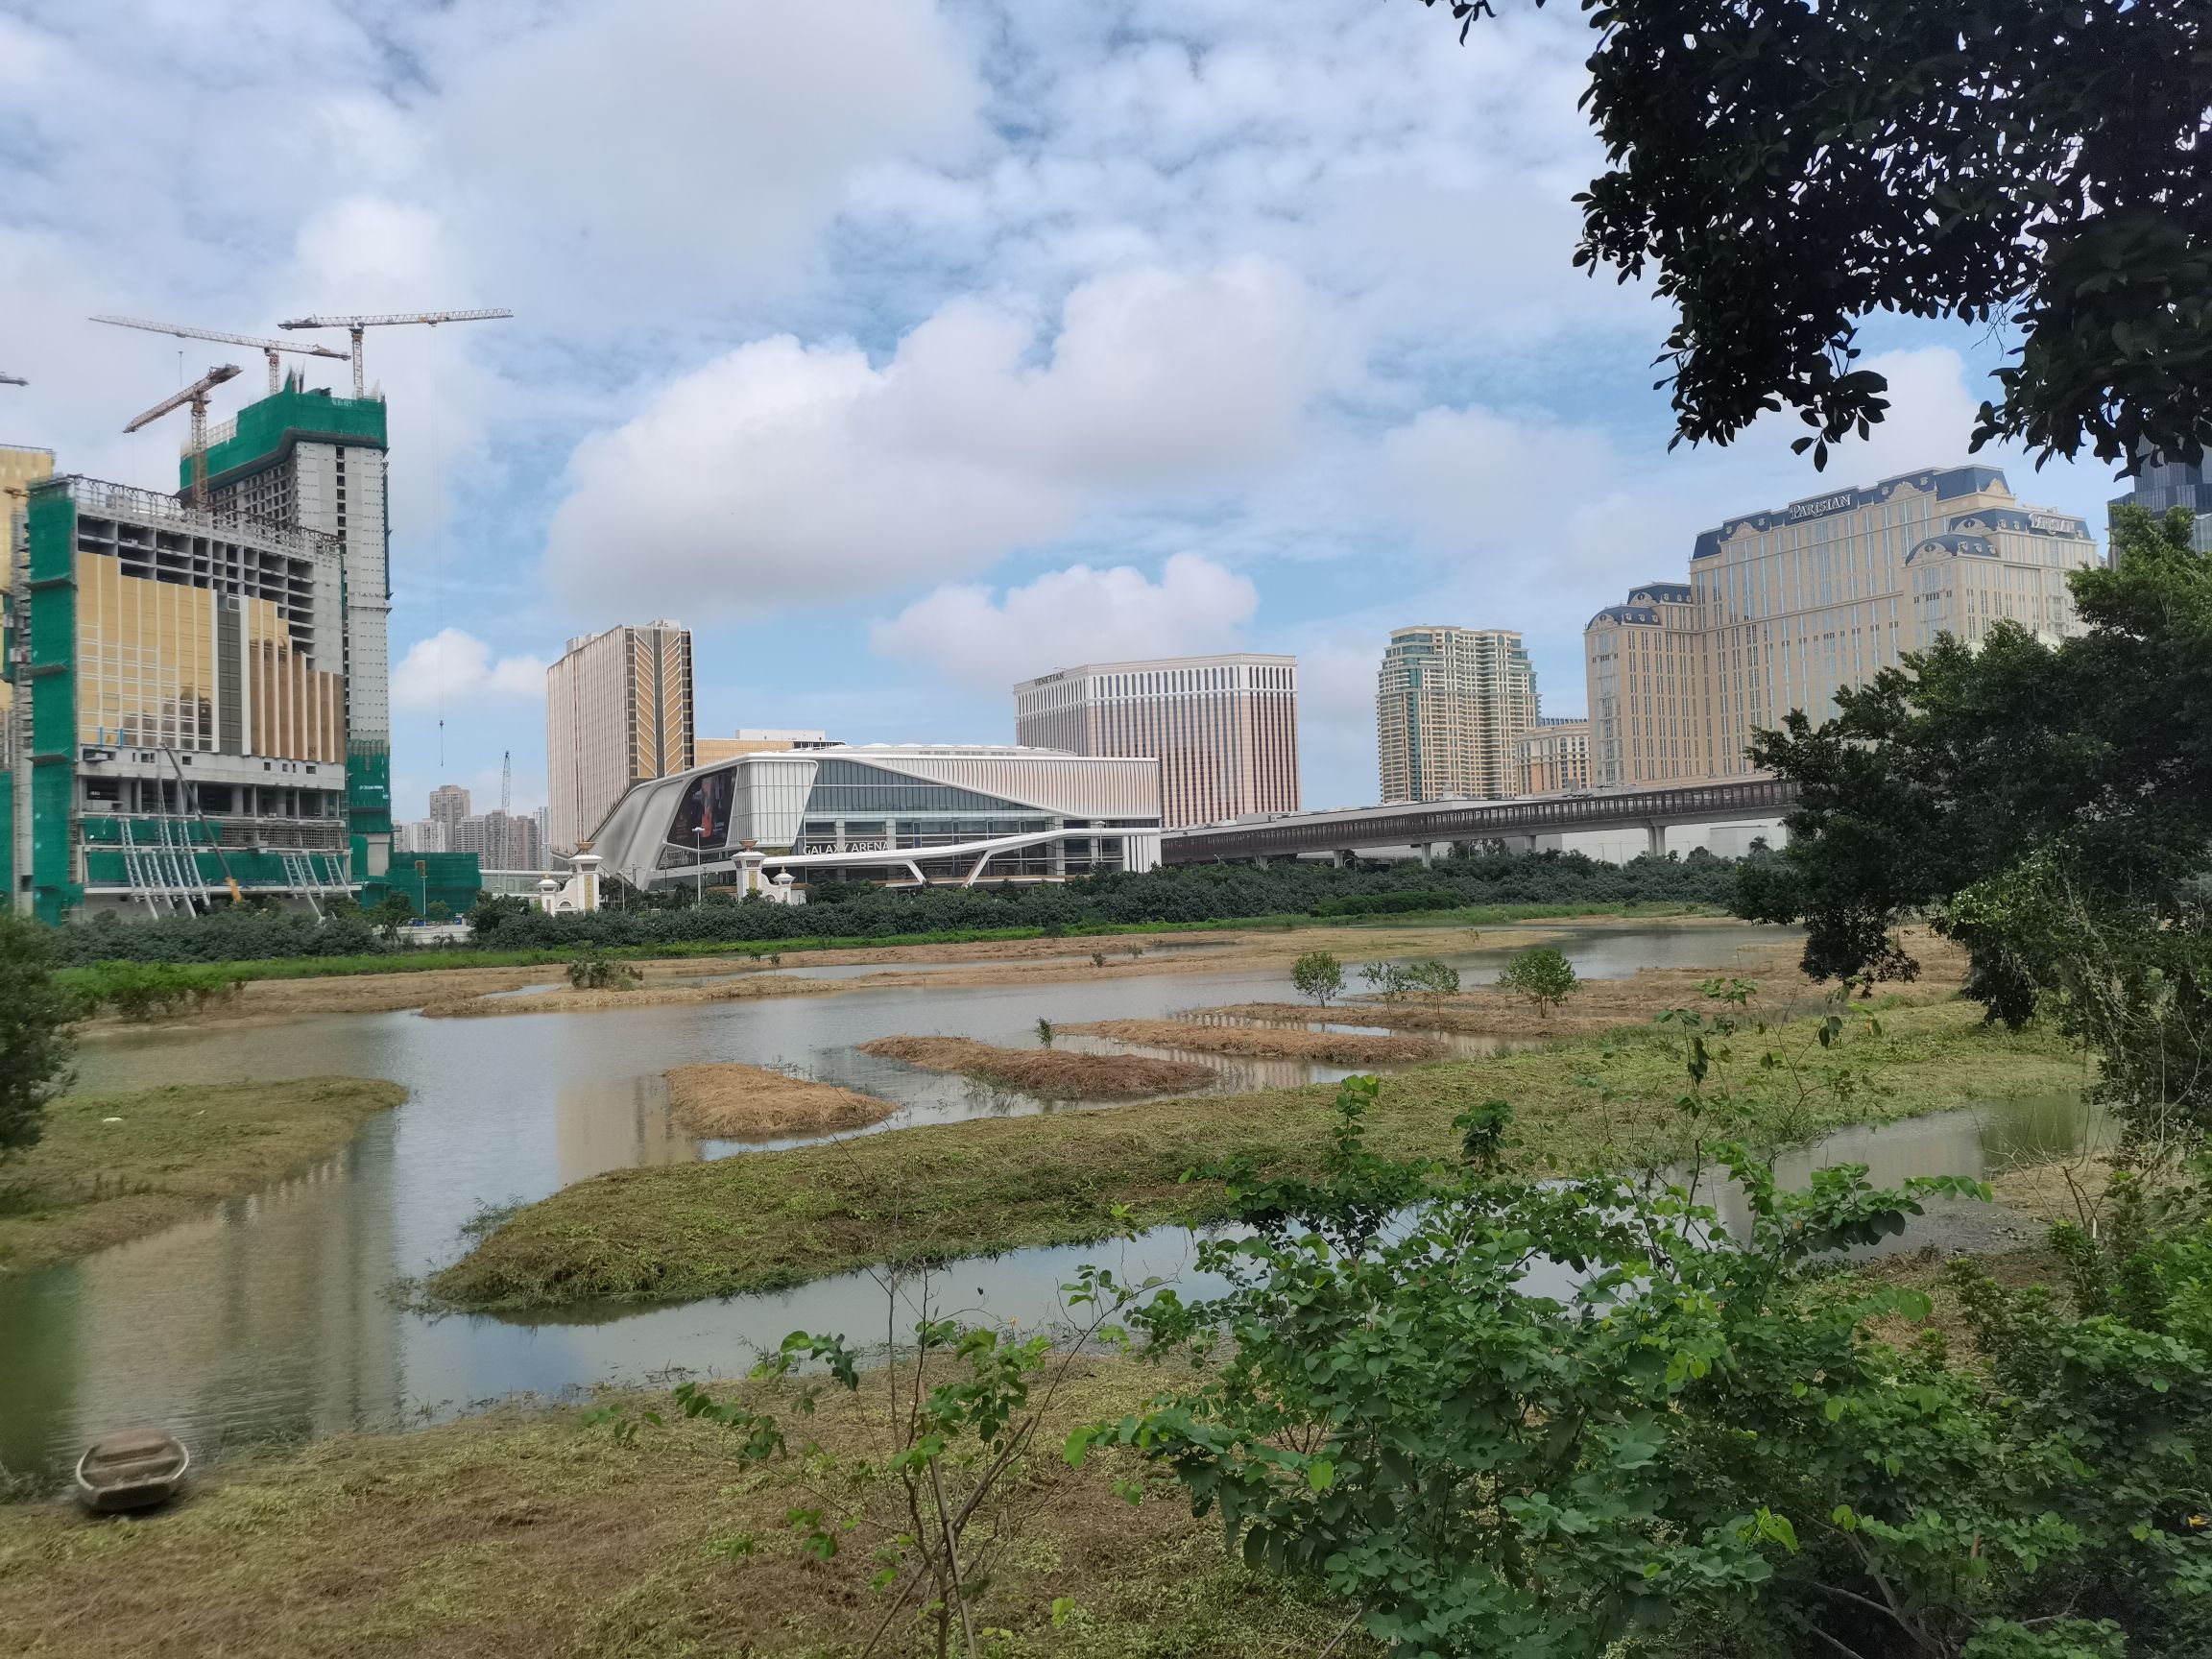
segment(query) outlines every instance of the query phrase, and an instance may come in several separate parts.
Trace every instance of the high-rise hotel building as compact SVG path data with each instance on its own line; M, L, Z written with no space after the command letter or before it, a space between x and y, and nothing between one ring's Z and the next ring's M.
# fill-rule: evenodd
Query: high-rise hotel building
M587 844L613 806L634 783L689 770L695 763L692 643L689 630L672 621L659 620L640 626L617 626L595 636L571 637L564 655L547 669L548 843L553 852L571 854Z
M1289 656L1237 653L1193 658L1094 663L1058 670L1014 686L1017 744L1099 757L1156 757L1160 765L1162 824L1168 829L1220 822L1256 813L1297 811L1300 805L1296 659Z
M1538 728L1537 679L1518 632L1432 625L1393 630L1378 675L1377 716L1381 799L1384 804L1461 798L1499 799L1520 793L1517 740Z
M2002 618L2055 639L2078 631L2067 573L2098 562L2098 549L2082 518L2019 503L1997 469L1970 466L1911 473L1734 518L1696 539L1688 584L1649 583L1596 615L1585 631L1592 783L1599 787L1733 778L1752 772L1746 753L1753 729L1772 729L1793 709L1825 718L1839 686L1857 686L1946 632L1972 645Z

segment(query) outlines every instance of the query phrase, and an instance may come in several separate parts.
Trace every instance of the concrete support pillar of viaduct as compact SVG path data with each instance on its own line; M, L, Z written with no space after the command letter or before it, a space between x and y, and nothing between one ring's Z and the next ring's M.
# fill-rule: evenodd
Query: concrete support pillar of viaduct
M1433 857L1433 843L1423 842L1414 845L1420 866L1425 869L1432 867Z
M1664 859L1667 855L1667 826L1660 822L1653 822L1647 825L1647 849L1648 855L1656 859Z

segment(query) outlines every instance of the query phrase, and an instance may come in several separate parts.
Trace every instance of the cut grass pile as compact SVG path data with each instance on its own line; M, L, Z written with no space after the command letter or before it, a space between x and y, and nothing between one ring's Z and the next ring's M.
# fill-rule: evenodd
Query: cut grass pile
M1322 1032L1302 1028L1312 1013L1285 1005L1279 1018L1302 1022L1288 1027L1211 1025L1184 1020L1124 1019L1067 1025L1060 1028L1073 1034L1094 1035L1134 1044L1233 1056L1263 1058L1305 1058L1341 1066L1398 1064L1436 1059L1445 1049L1434 1038Z
M87 1254L197 1216L218 1202L252 1191L339 1149L367 1118L399 1104L407 1092L396 1083L344 1077L321 1077L280 1082L178 1085L109 1094L61 1096L47 1108L44 1138L23 1157L0 1166L0 1273L20 1273Z
M846 1463L875 1455L873 1481L799 1460L741 1469L730 1431L680 1416L625 1445L570 1410L506 1410L399 1435L344 1435L216 1474L182 1503L139 1520L93 1521L50 1503L0 1505L0 1621L11 1653L245 1659L640 1659L707 1654L781 1659L858 1655L887 1608L867 1584L878 1564L865 1527L826 1562L805 1551L786 1513L804 1503L836 1516L882 1499L883 1389L865 1385L858 1397L833 1392L814 1418L781 1413ZM1064 1390L1021 1478L1025 1527L1001 1550L976 1622L1009 1633L987 1650L1015 1659L1312 1659L1348 1616L1294 1583L1248 1573L1225 1555L1216 1520L1192 1518L1181 1495L1153 1488L1140 1507L1114 1493L1113 1478L1139 1474L1127 1454L1107 1454L1070 1471L1056 1451L1075 1421L1130 1410L1165 1379L1126 1362L1099 1361ZM1334 1647L1332 1659L1370 1659L1378 1650L1355 1633ZM903 1627L876 1649L878 1659L923 1651Z
M861 1044L862 1051L936 1071L957 1073L1048 1099L1129 1099L1201 1087L1217 1077L1214 1070L1204 1064L1142 1056L1006 1048L965 1038L901 1035Z
M897 1109L894 1102L828 1084L798 1078L770 1069L736 1063L681 1066L663 1073L670 1089L672 1121L685 1133L707 1139L764 1140L859 1128L881 1120Z
M943 1260L1030 1245L1094 1241L1118 1230L1119 1206L1137 1225L1217 1221L1231 1208L1218 1183L1182 1179L1189 1170L1243 1152L1270 1172L1314 1175L1333 1126L1331 1086L1139 1103L1111 1111L961 1121L694 1165L615 1171L570 1187L514 1214L427 1286L432 1297L452 1307L517 1311L596 1298L686 1299L778 1287L874 1263ZM1520 1157L1581 1165L1674 1161L1689 1150L1674 1101L1684 1086L1680 1053L1650 1028L1608 1042L1578 1040L1537 1050L1427 1066L1386 1076L1367 1118L1368 1145L1380 1153L1453 1156L1458 1143L1454 1116L1491 1099L1514 1105ZM1892 1012L1880 1038L1854 1041L1852 1058L1878 1068L1879 1088L1795 1121L1807 1136L1861 1118L1888 1119L2021 1094L2080 1087L2082 1061L2052 1034L1985 1029L1972 1004L1952 1003Z

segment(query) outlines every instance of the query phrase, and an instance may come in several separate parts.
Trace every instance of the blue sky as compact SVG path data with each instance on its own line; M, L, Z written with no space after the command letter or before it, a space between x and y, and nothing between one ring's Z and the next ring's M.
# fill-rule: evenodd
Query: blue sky
M392 403L397 798L402 815L446 780L490 795L512 749L518 805L542 800L541 667L569 635L666 614L696 630L700 730L819 725L849 740L1010 740L1012 681L1082 659L1242 646L1301 655L1308 805L1373 800L1373 670L1390 627L1433 620L1524 631L1549 713L1582 711L1581 624L1636 580L1680 577L1696 529L1823 488L1965 459L1972 413L2008 342L1980 329L1877 320L1863 345L1893 383L1892 422L1815 475L1781 422L1724 450L1676 450L1651 362L1669 320L1642 288L1573 271L1574 196L1600 162L1575 107L1590 36L1575 8L1514 9L1469 41L1412 0L876 0L854 7L731 0L457 0L434 6L285 0L0 0L0 367L34 383L0 390L0 441L51 445L63 469L151 485L174 478L177 430L118 428L215 357L83 321L111 311L259 333L297 312L508 305L514 322L372 334L368 365ZM1995 455L2025 498L2103 518L2105 471Z

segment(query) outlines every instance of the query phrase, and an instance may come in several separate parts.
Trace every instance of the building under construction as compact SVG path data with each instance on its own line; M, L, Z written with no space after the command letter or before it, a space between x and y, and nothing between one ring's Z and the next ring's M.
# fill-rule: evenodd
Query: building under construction
M114 912L156 915L261 894L304 906L340 894L381 896L391 854L384 405L378 397L340 398L289 384L205 434L204 448L185 454L178 496L71 476L31 484L11 552L7 662L12 696L0 797L10 830L0 859L15 906L52 922Z

